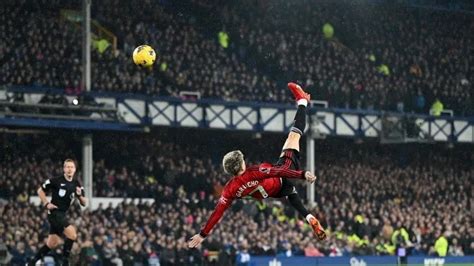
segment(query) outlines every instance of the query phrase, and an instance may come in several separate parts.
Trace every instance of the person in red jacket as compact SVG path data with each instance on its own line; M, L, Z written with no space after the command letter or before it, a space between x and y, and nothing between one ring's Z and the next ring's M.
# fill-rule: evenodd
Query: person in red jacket
M306 107L310 99L310 95L305 92L297 83L289 83L288 87L293 94L298 104L298 108L293 125L284 145L279 160L275 165L268 163L247 167L244 160L244 156L241 151L237 150L227 153L223 159L223 167L225 172L233 176L226 184L213 212L207 222L202 228L200 232L191 238L188 245L191 248L197 247L211 231L213 227L217 224L234 199L240 199L246 197L252 197L258 199L287 197L289 202L307 221L311 225L314 232L318 239L323 240L326 238L326 234L318 220L304 207L295 187L289 179L304 179L311 183L316 180L316 176L312 173L308 171L300 170L299 159L299 141L304 132L306 124Z

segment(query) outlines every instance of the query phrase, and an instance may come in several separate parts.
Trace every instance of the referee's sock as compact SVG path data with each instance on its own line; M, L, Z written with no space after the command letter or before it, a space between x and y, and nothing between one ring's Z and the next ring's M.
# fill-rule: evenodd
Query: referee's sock
M73 245L74 241L68 238L66 238L63 248L63 255L65 259L68 259Z
M46 245L42 246L32 260L33 264L34 263L44 257L51 249Z
M301 135L303 135L306 125L306 106L307 102L306 100L305 104L299 104L298 107L297 112L295 116L294 123L291 129L291 131L297 133Z

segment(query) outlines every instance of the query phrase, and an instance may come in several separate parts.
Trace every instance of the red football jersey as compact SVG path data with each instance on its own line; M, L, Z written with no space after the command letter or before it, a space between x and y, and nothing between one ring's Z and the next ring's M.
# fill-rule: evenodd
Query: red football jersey
M233 177L230 181L227 182L213 212L205 225L202 229L200 233L203 236L207 236L212 229L222 217L225 211L231 204L234 199L243 198L248 196L259 199L276 196L279 191L280 191L282 182L281 178L291 178L304 179L304 171L298 170L293 170L289 168L292 160L287 157L283 165L273 165L269 163L263 163L257 166L248 167L242 175Z

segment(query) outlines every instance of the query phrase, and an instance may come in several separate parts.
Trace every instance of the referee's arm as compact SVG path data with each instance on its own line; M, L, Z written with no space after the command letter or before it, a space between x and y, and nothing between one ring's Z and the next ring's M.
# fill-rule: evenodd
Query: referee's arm
M83 187L76 187L76 193L77 197L79 200L80 205L84 207L86 206L87 200L87 199L84 194L84 190Z
M41 201L43 206L49 210L57 208L57 206L49 202L46 196L45 190L40 186L37 191L37 193Z
M41 201L43 206L45 206L49 202L46 197L46 194L42 187L39 187L37 191L37 193Z

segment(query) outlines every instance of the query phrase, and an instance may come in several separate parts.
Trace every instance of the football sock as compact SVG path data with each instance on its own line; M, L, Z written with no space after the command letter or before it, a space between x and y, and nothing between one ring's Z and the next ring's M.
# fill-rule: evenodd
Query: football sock
M304 105L298 105L298 109L296 114L295 117L294 123L291 129L291 131L297 133L301 135L303 135L306 125L306 106Z
M316 218L311 214L308 214L306 217L307 222L310 223L310 219L312 218Z
M307 217L309 214L308 210L305 208L298 194L296 193L294 193L287 196L289 202L303 217Z
M66 238L63 248L63 255L65 259L66 257L66 260L69 256L74 242L73 240Z
M39 260L50 251L50 249L47 245L43 245L45 246L41 247L37 253L32 260L33 264L34 263Z

